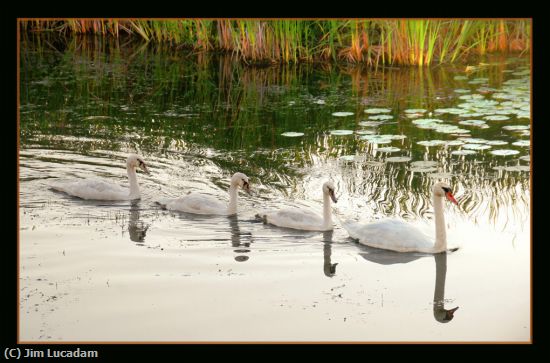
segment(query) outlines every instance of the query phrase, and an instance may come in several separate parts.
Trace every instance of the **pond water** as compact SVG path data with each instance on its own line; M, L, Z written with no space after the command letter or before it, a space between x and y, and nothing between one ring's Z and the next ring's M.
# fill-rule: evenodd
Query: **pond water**
M528 56L493 56L452 66L426 68L392 67L373 69L349 66L314 65L250 68L230 58L142 44L122 38L116 43L98 38L60 39L22 36L20 60L19 243L19 324L21 341L356 341L360 342L501 341L530 341L530 65ZM351 239L339 222L348 219L366 222L395 216L433 234L432 185L440 179L449 183L460 206L445 203L448 240L455 252L437 255L392 252L366 247ZM151 174L138 173L142 200L117 202L82 200L50 189L53 182L98 176L127 186L125 160L130 151L143 155ZM238 170L250 177L251 194L239 193L237 217L199 216L163 210L153 202L160 197L177 197L194 190L228 200L229 177ZM277 228L257 221L254 214L270 207L300 206L322 212L322 183L333 180L339 200L333 205L334 231L321 233ZM445 309L457 308L453 320L445 319Z

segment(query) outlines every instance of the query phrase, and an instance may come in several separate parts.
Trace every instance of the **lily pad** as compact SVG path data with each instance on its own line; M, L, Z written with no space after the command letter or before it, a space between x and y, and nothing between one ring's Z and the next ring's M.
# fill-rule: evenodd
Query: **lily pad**
M509 117L502 115L493 115L489 116L485 116L484 119L491 121L502 121L509 120Z
M520 140L513 143L512 144L512 145L524 147L530 147L531 145L530 141L528 140Z
M384 144L391 143L392 140L390 138L386 137L382 137L379 135L363 135L365 136L361 136L360 139L366 140L371 143L376 144Z
M371 135L376 133L376 131L372 130L356 130L355 133L359 135Z
M406 109L404 112L408 114L426 113L428 111L425 109Z
M409 157L398 156L396 157L389 157L384 160L387 162L407 162L411 160L413 160Z
M523 125L510 125L508 126L503 126L502 129L507 130L513 131L520 130L529 130L529 126Z
M467 89L455 89L454 92L459 93L470 93L471 91Z
M476 151L472 150L456 150L451 152L452 155L469 155L476 154Z
M359 122L359 125L367 127L375 127L380 125L384 122L376 121L363 121Z
M391 113L391 109L383 108L372 108L370 109L365 109L364 112L370 114Z
M491 148L491 146L490 145L480 144L467 144L463 145L464 150L465 149L472 150L483 150Z
M427 141L420 141L416 143L427 147L445 145L446 143L446 142L442 140L431 140Z
M368 117L369 120L388 120L393 119L393 116L389 115L376 115Z
M464 121L459 121L459 124L469 126L478 126L478 127L487 125L485 121L481 120L462 120Z
M452 79L456 80L460 80L458 81L463 80L468 80L468 77L464 76L456 76Z
M507 141L497 140L493 140L485 142L487 143L485 144L489 145L496 146L505 145L509 143Z
M417 168L428 168L435 167L439 164L435 161L415 161L411 163L411 166Z
M350 116L355 114L352 112L335 112L331 114L333 115L331 116L341 117Z
M526 172L530 172L530 166L522 165L517 165L515 166L508 166L503 168L503 170L509 171Z
M330 133L331 135L338 136L342 136L354 134L352 130L331 130Z
M495 150L491 151L491 154L499 156L506 156L519 154L519 151L515 150L505 149L497 149L499 150Z
M298 132L284 132L286 133L282 133L281 136L290 137L299 137L304 135L304 133Z
M530 155L526 155L518 158L521 160L528 161L530 162Z
M317 100L316 100L312 103L319 104L326 104L325 100L319 99Z
M389 153L396 152L400 151L402 149L395 147L384 147L376 149L376 151Z
M442 123L443 121L444 120L427 118L428 119L420 119L414 120L411 122L417 125L425 125L438 123Z
M459 146L464 144L465 143L461 140L454 140L446 142L446 145L449 146Z
M484 144L488 142L489 141L484 139L478 138L465 138L461 140L471 144Z

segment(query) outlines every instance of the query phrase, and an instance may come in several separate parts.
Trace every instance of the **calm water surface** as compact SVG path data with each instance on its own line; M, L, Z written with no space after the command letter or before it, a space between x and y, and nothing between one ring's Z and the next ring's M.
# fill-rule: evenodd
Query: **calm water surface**
M51 38L23 38L21 43L20 170L20 338L24 341L525 341L530 339L530 58L495 56L446 67L365 69L358 67L315 65L253 69L225 57L213 57L133 43L123 39L117 44L90 37L64 42ZM460 206L445 204L449 245L460 249L446 255L395 253L366 247L350 239L338 221L352 219L365 222L388 217L399 217L433 234L432 184L440 179L450 183ZM127 186L125 159L130 151L142 154L152 174L137 173L143 199L130 202L84 201L49 189L57 180L102 177ZM304 232L267 226L254 220L255 213L269 207L300 206L322 211L321 184L333 179L339 200L333 207L335 226L333 233ZM238 170L248 175L254 192L239 194L239 214L235 217L196 216L159 209L153 200L197 191L228 200L229 177ZM445 319L445 309L458 308L452 320ZM304 133L294 137L282 136L287 132ZM477 67L466 74L466 64Z

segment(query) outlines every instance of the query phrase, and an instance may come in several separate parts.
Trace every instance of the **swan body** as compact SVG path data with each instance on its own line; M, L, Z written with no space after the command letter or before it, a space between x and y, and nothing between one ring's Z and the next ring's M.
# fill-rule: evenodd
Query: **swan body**
M230 198L229 204L219 200L212 196L193 192L179 198L165 199L160 199L156 202L164 208L170 210L196 214L211 215L233 215L237 213L237 201L238 187L248 192L250 191L249 179L244 173L235 173L231 179L231 182L229 190Z
M279 210L263 212L257 215L257 217L263 219L264 223L272 224L276 226L300 230L319 231L327 231L333 229L332 216L330 205L330 198L336 204L337 200L334 193L335 189L333 183L329 181L323 184L323 215L322 217L311 211L299 208L288 208Z
M141 196L138 183L137 184L136 168L141 168L145 173L149 174L146 164L141 157L135 154L130 154L127 159L127 171L130 188L126 188L112 182L99 179L83 179L75 181L60 182L56 184L52 185L52 189L63 192L76 197L89 200L128 200L139 199Z
M446 251L447 247L445 224L443 212L443 197L447 197L453 203L458 204L452 195L450 187L446 183L439 182L434 185L433 190L433 201L435 216L435 226L436 232L435 239L423 233L411 225L401 220L391 219L365 224L358 223L353 221L347 221L342 223L343 228L349 233L350 237L356 239L362 244L373 247L401 252L412 252L437 253Z

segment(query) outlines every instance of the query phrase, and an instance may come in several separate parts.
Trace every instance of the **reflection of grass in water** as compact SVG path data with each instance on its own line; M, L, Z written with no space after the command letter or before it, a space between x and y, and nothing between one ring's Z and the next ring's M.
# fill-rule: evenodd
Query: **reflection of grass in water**
M456 72L442 67L435 69L379 69L369 73L365 68L332 66L317 69L310 66L283 66L257 69L246 67L230 58L169 51L160 48L135 44L124 45L90 37L85 44L76 42L65 44L48 41L60 51L52 53L50 45L32 43L32 38L22 47L21 96L21 145L38 144L42 147L75 150L84 153L95 150L125 151L135 149L150 153L170 151L199 154L210 148L220 153L209 158L223 169L261 176L265 184L290 184L302 175L302 170L321 165L336 165L340 172L354 171L349 180L349 193L372 197L374 209L380 213L423 215L430 207L426 200L433 178L407 171L407 163L368 164L386 157L374 152L371 144L354 136L332 136L326 131L336 129L364 130L358 123L368 118L363 109L377 106L390 108L398 121L406 108L434 108L455 106L456 100L436 100L441 89L452 90L463 86L463 82L454 80ZM489 166L499 162L485 153L469 159L451 159L443 147L429 148L414 145L416 140L447 139L444 135L416 128L412 122L384 123L374 129L380 134L405 134L410 138L388 144L403 149L395 156L408 155L414 160L442 160L440 172L453 174L452 182L463 190L474 190L485 184L490 190L479 194L473 193L471 203L465 198L465 206L474 216L488 214L493 218L498 217L498 209L508 202L520 206L504 195L511 195L516 187L528 188L528 179L524 174L501 171L497 179ZM500 66L481 67L474 76L490 78L490 86L497 87L504 81ZM365 161L335 164L341 155L360 155ZM84 136L94 139L86 142L57 139L55 135ZM286 131L304 132L301 138L285 138L279 134ZM475 137L491 138L493 129L475 131ZM343 118L333 117L332 112L353 111L355 115ZM488 206L474 203L491 197ZM511 218L523 216L524 211L515 211ZM325 100L325 105L313 103L318 99ZM104 119L89 116L110 116Z

